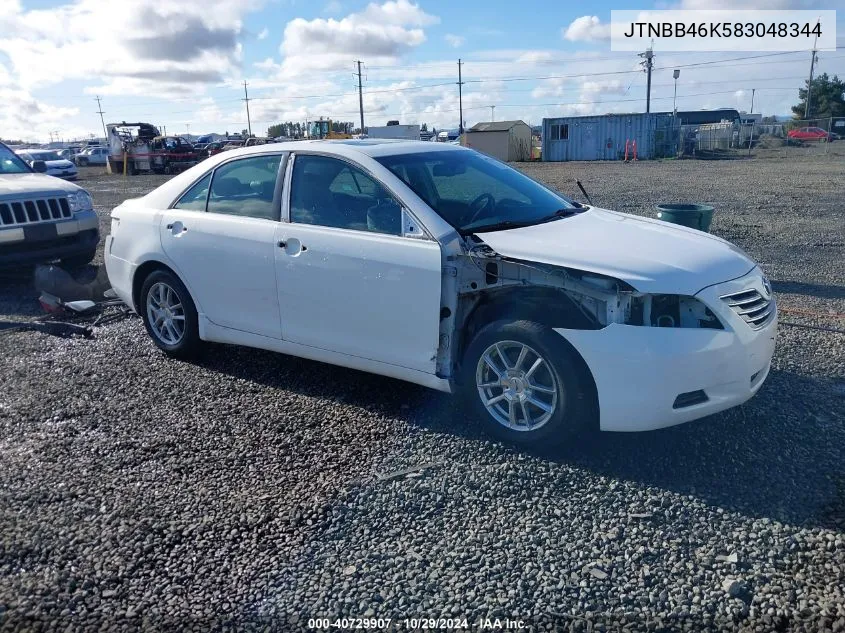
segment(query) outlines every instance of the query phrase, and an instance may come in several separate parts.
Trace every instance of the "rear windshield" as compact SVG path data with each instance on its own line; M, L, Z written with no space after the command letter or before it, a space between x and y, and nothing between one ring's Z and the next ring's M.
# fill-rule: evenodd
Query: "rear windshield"
M0 174L31 173L31 171L24 161L13 152L5 146L0 145Z

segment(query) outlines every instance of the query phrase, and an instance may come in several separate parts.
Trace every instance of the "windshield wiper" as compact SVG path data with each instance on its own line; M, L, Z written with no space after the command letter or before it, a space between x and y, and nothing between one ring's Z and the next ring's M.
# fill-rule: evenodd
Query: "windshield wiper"
M460 230L460 233L465 235L482 232L488 232L515 228L519 228L533 225L537 223L537 221L522 222L511 220L506 220L476 227L465 227Z
M537 223L544 223L563 218L565 218L582 213L588 209L583 204L576 208L562 208L557 210L548 216L537 221Z

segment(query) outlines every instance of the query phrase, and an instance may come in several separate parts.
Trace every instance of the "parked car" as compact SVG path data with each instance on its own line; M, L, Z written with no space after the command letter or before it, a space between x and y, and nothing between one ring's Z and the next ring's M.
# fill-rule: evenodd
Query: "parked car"
M223 151L224 143L222 142L213 142L206 145L200 153L200 158L206 158L214 155Z
M229 141L225 143L221 149L221 151L229 151L235 149L240 148L244 146L244 141Z
M43 160L34 160L31 166L0 142L0 265L23 265L59 259L71 266L84 265L94 258L99 239L99 224L89 193L77 185L46 175L47 165Z
M59 157L66 160L73 161L75 157L75 153L72 149L66 148L67 149L56 150Z
M511 442L536 444L556 441L592 427L615 431L639 431L678 424L740 405L759 390L769 371L775 345L777 312L770 284L759 267L743 251L720 238L685 227L583 205L562 196L503 163L467 148L422 142L304 141L237 149L214 156L144 196L115 207L104 256L109 278L117 294L140 314L153 343L170 356L190 357L207 341L247 345L390 376L460 395L470 415L484 421L490 431Z
M789 130L787 134L788 138L807 141L819 141L823 142L835 140L836 136L821 128L815 127L803 127Z
M105 147L92 147L84 150L77 154L75 158L76 164L80 166L97 165L106 165L109 154L109 149Z
M55 150L27 149L15 152L31 166L36 161L42 162L46 164L46 174L53 176L67 180L75 180L78 176L78 171L76 166L73 162L61 157Z

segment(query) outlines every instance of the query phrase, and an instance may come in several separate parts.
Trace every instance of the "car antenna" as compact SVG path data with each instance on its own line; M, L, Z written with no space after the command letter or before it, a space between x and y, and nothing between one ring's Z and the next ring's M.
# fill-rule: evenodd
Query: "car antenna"
M591 206L594 206L590 198L588 193L586 191L580 180L576 180L576 183L588 202Z

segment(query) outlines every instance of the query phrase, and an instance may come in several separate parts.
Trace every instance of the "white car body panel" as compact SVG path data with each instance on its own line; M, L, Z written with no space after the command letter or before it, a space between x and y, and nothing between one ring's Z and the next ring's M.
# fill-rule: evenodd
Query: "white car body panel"
M113 211L113 235L107 238L105 259L109 277L118 296L134 307L133 285L138 267L157 261L179 274L197 304L201 339L250 346L390 376L445 391L454 389L454 377L438 363L444 341L461 333L442 329L455 316L441 317L441 307L456 305L460 284L457 268L463 247L458 233L376 158L396 153L469 150L444 144L389 142L357 145L322 141L287 143L239 149L218 154L175 177L145 197L127 201ZM628 282L637 292L694 296L717 316L725 329L652 327L614 322L594 330L550 326L570 343L586 362L596 384L602 430L639 431L680 424L743 403L759 389L769 371L776 338L777 314L755 331L720 298L724 295L755 289L769 296L761 271L740 249L717 237L658 221L592 208L581 214L530 227L477 234L502 258L598 273ZM288 222L286 213L291 179L285 179L280 222L169 208L198 179L221 163L261 153L326 154L354 163L388 188L425 231L422 237L402 237ZM673 410L677 395L698 390L706 390L708 401Z
M209 320L219 325L274 338L281 338L280 314L274 266L276 221L179 209L171 209L162 212L159 224L162 248L181 279L190 279L192 296Z
M501 255L529 261L574 268L602 274L628 282L639 291L658 293L662 292L692 296L704 286L742 276L756 266L740 249L717 237L692 229L669 223L591 207L587 212L554 222L502 231L480 233L479 237Z
M280 223L277 240L285 242L285 248L276 249L277 273L284 339L293 343L325 349L434 374L438 344L441 283L441 255L439 245L433 241L292 223ZM401 305L401 315L395 311Z
M724 295L753 288L762 291L762 272L757 268L742 278L706 288L697 295L725 324L725 330L647 327L612 324L600 330L554 329L570 342L587 362L596 384L600 411L600 429L608 431L645 431L679 424L722 411L745 402L759 390L768 374L776 340L777 315L760 330L753 330L719 298ZM709 398L706 402L678 409L672 409L677 395L703 389Z

